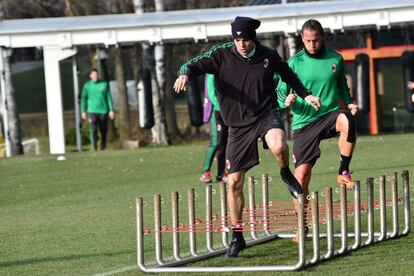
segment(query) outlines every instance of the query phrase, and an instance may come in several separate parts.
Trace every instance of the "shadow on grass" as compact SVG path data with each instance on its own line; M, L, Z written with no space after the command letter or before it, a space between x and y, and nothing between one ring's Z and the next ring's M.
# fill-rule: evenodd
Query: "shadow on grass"
M102 256L109 257L122 255L127 254L133 254L136 252L134 251L122 251L120 252L109 253L93 254L74 255L60 256L53 256L41 258L33 258L18 260L2 262L0 262L0 268L3 267L19 266L36 264L39 263L50 262L65 261L76 260L86 258Z

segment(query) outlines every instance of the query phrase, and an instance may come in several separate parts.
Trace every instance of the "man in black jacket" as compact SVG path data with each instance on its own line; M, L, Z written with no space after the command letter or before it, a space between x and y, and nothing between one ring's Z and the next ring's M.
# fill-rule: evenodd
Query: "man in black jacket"
M243 185L246 171L259 163L257 140L261 138L264 147L269 148L279 164L281 177L286 184L293 197L303 193L301 187L289 169L289 151L286 142L286 137L282 122L277 113L277 97L275 90L274 74L278 73L283 81L289 84L296 92L318 111L320 104L319 98L312 96L302 84L287 64L282 61L276 50L263 46L255 40L256 36L256 30L260 25L260 21L246 17L236 17L231 25L232 29L233 42L214 47L203 55L195 58L184 64L180 69L179 76L175 82L174 87L176 93L187 89L188 79L205 73L214 74L216 78L216 88L223 119L229 130L228 142L226 151L228 174L228 202L231 219L233 238L225 257L237 257L240 250L245 248L246 244L242 234L242 212L244 205Z

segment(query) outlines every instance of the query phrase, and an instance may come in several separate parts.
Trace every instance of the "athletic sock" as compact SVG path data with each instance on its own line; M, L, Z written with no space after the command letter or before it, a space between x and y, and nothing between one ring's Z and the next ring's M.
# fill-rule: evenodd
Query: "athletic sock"
M280 173L283 179L286 179L289 175L293 175L289 167L288 166L286 167L280 167Z
M352 156L346 156L340 155L340 162L339 173L337 174L341 175L343 171L349 171L349 165L352 158Z
M243 238L242 227L238 225L239 226L232 226L232 234L233 238L231 239L235 240L234 239L238 241L245 239Z

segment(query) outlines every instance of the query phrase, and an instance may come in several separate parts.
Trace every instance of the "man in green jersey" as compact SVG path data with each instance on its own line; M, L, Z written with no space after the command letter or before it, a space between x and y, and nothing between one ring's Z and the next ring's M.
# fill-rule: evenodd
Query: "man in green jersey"
M101 135L100 149L103 150L106 148L106 143L108 119L109 117L112 121L114 117L112 97L109 88L108 83L98 79L98 72L96 69L92 69L89 74L90 79L83 87L81 95L81 116L83 120L87 120L87 112L89 117L89 122L91 127L91 131L90 135L92 148L95 150L97 149L98 135L98 127Z
M312 91L313 95L320 98L321 104L319 110L315 110L301 98L290 92L289 86L280 81L277 90L280 107L291 107L293 112L293 157L295 164L295 176L302 187L304 194L308 194L308 186L310 182L312 169L320 155L319 145L321 140L331 138L339 135L340 164L338 174L338 183L352 189L354 185L350 174L349 167L356 140L354 117L358 109L358 105L354 104L350 96L348 87L344 73L344 62L342 56L336 52L325 47L324 42L324 31L318 20L310 19L302 25L301 36L305 47L289 60L289 65L298 76L302 83ZM342 109L340 101L341 100L348 111Z
M212 74L206 74L205 81L205 90L204 105L203 120L205 123L210 122L210 144L207 150L201 172L202 174L199 178L200 181L206 183L211 183L212 181L210 170L215 156L217 160L217 171L216 182L227 182L227 174L225 170L225 154L228 136L228 127L224 122L222 118L216 93L215 80L215 76Z

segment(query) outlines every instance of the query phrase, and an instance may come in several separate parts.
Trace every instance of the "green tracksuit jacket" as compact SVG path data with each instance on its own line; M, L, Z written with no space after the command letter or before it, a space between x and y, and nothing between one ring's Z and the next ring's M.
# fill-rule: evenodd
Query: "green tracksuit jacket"
M212 105L214 111L220 111L220 107L218 101L218 99L216 93L215 82L215 78L213 74L208 74L207 77L207 81L208 95Z
M341 109L340 102L341 99L346 106L352 102L344 73L344 61L341 55L334 51L329 49L325 49L323 54L318 57L310 57L303 48L289 60L288 64L297 75L302 82L304 86L308 88L314 96L319 97L321 101L321 107L317 112L299 96L292 105L293 117L293 123L292 127L294 131L300 129L319 118L324 116L336 110ZM285 108L284 102L290 91L289 87L285 82L280 81L277 88L278 100L280 108Z
M95 113L100 114L106 114L113 110L113 106L112 97L109 88L108 83L103 81L99 80L95 82L90 79L83 87L82 91L81 104L81 112Z

